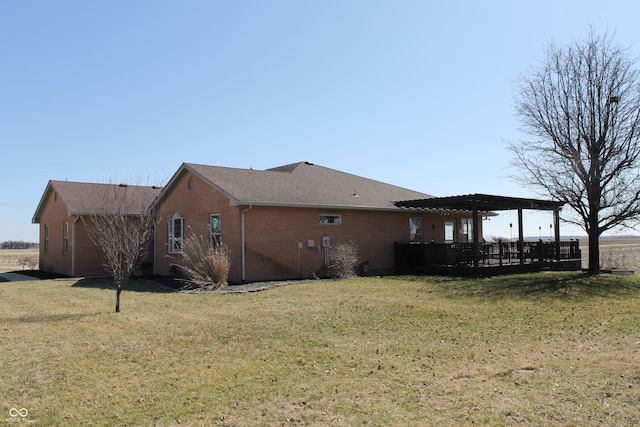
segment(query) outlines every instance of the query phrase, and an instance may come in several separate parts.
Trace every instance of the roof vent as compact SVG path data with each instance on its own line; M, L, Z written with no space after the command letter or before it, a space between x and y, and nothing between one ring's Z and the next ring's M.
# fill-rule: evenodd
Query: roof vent
M118 185L121 187L128 187L128 184L122 183Z
M312 162L306 161L305 164L310 165L314 165Z

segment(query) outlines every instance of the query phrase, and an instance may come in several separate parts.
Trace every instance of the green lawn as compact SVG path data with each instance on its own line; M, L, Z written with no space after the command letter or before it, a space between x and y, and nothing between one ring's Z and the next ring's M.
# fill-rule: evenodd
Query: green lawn
M2 346L0 365L1 421L50 425L218 425L222 426L305 425L534 425L640 425L640 282L638 278L606 275L590 277L575 273L544 273L471 280L436 277L391 277L303 283L250 294L186 294L161 292L145 282L132 282L122 295L122 313L113 313L115 294L105 281L39 281L0 283ZM27 408L27 418L11 417L10 408Z

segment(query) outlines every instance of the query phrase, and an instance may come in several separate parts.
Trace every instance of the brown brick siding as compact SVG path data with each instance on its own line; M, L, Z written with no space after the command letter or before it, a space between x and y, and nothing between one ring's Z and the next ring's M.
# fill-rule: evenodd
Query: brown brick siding
M101 276L106 274L101 261L102 250L94 245L86 233L84 224L81 219L69 215L61 200L52 192L46 198L42 216L40 220L40 245L39 254L40 270L79 277L84 276ZM63 223L68 222L68 249L66 254L63 249ZM48 252L45 252L45 228L48 224L49 230Z
M180 254L171 254L168 250L168 219L177 213L184 218L185 237L194 234L208 239L210 215L217 213L221 215L221 241L229 248L232 258L230 277L235 281L240 280L241 275L240 262L240 211L238 207L230 207L228 198L224 196L199 178L186 172L174 182L172 190L166 195L159 213L157 223L155 249L156 273L162 275L170 275L172 263L180 263ZM193 179L193 185L190 191L188 185L189 179Z

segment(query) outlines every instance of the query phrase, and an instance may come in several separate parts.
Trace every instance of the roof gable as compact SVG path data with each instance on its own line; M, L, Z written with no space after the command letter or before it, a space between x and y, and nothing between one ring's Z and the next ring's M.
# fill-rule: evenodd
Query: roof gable
M99 195L104 194L108 191L120 189L129 193L129 199L147 200L151 201L161 192L161 187L139 186L130 186L126 185L76 182L50 180L40 201L32 220L33 223L38 223L41 217L47 201L48 197L55 194L66 209L69 216L76 216L98 214L106 213L100 199ZM124 206L124 212L133 214L138 213L133 206Z
M430 195L306 162L299 162L265 170L243 169L184 163L164 189L163 195L169 192L172 185L185 171L189 171L216 189L230 200L231 205L259 205L303 207L399 210L392 201L432 197Z

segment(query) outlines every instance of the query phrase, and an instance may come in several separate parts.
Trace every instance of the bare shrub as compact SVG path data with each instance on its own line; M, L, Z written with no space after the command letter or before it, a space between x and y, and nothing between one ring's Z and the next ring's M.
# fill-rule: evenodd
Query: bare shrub
M340 243L335 246L330 253L331 258L333 262L330 267L334 276L340 278L351 278L357 276L357 270L361 263L359 256L359 246L351 241L347 243Z
M231 260L230 253L226 245L221 243L214 248L207 238L195 235L192 231L192 235L184 241L183 250L181 254L182 264L173 264L186 276L184 289L204 289L211 290L220 288L227 285L229 271Z
M630 267L632 263L630 259L629 252L625 250L616 250L619 248L609 247L602 247L600 254L600 263L602 269L621 270L628 270L633 269Z
M17 263L22 266L23 271L27 266L31 269L35 268L35 267L38 263L37 259L33 256L23 256L19 258L18 257Z

